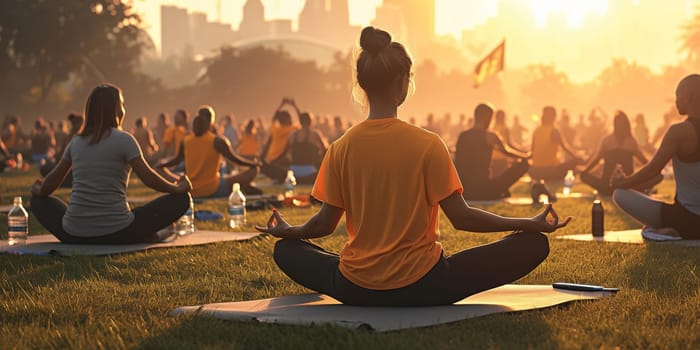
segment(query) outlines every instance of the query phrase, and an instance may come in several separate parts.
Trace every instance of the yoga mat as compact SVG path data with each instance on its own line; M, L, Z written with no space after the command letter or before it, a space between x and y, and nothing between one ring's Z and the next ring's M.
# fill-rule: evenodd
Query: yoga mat
M581 241L611 242L616 243L641 244L648 243L668 245L678 245L694 247L700 247L700 240L689 240L667 241L660 242L658 241L646 241L641 235L641 229L632 229L634 230L616 231L606 231L603 237L595 237L590 234L583 234L560 236L554 237L557 239L561 239Z
M29 236L27 244L10 246L6 240L0 242L0 253L7 253L23 255L25 254L45 256L54 255L64 256L83 255L99 256L141 251L150 249L202 245L218 242L231 241L241 241L251 239L261 234L259 233L233 232L222 232L214 231L198 230L192 234L178 237L173 241L165 243L147 243L116 245L69 244L61 243L54 235L49 235Z
M225 320L252 321L297 325L330 324L352 328L368 328L381 332L443 324L490 314L521 311L549 307L577 300L585 300L603 298L612 294L604 292L583 292L553 289L551 285L506 285L471 296L452 305L429 307L361 307L344 305L329 296L318 294L297 295L258 300L181 307L171 311L171 315L194 313L206 315Z
M467 200L467 203L471 205L492 205L502 203L513 205L532 205L533 203L532 199L528 197L508 197L508 198L489 200Z
M588 193L572 192L566 195L564 193L558 192L560 193L556 193L557 200L558 199L567 199L571 198L576 199L591 199L595 198L593 193Z

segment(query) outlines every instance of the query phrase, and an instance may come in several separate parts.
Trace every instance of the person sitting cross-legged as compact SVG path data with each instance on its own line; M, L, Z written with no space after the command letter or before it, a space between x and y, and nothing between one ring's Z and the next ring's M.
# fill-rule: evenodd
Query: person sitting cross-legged
M106 84L94 88L87 101L85 111L85 121L80 132L72 138L61 159L45 178L37 180L32 188L31 209L34 216L46 229L64 243L89 244L122 244L159 242L171 236L172 232L164 229L181 217L189 207L191 183L185 175L173 183L162 178L148 165L138 144L132 135L122 130L125 111L121 90L113 85ZM132 168L145 185L157 191L168 193L138 208L130 209L125 195ZM73 181L69 204L52 195L72 169Z
M479 104L476 108L474 114L474 126L470 129L461 133L456 144L455 163L461 182L464 187L463 197L467 200L490 200L510 197L509 189L516 181L526 173L529 167L527 160L528 155L519 152L515 150L508 150L499 136L488 129L494 112L493 108L486 104ZM502 155L516 160L512 165L508 167L497 176L491 177L491 170L492 156L494 149Z
M275 210L265 226L256 226L258 230L283 238L275 244L273 258L280 269L294 281L314 291L326 294L346 304L369 306L422 306L451 304L473 294L512 282L528 274L547 257L549 250L548 238L540 232L551 232L568 224L570 217L560 222L551 205L533 218L507 218L468 206L461 195L462 187L446 145L438 135L398 119L397 109L405 101L411 77L412 61L403 45L393 41L387 32L367 26L362 32L360 42L362 49L356 63L358 84L367 95L369 114L366 120L354 126L330 146L322 162L312 195L324 203L319 211L301 226L292 226ZM456 229L483 232L516 231L497 242L461 251L446 257L439 241L439 211L441 207ZM344 213L349 240L339 255L329 252L307 240L327 236L334 232Z
M586 167L580 174L581 179L583 182L597 190L599 194L607 196L612 195L611 179L618 165L621 167L624 174L632 174L634 167L634 160L635 158L643 164L647 163L647 159L642 152L636 141L632 135L630 123L626 113L619 111L615 114L614 121L614 128L613 133L603 138L596 154L591 158ZM660 174L651 180L634 188L640 191L644 191L652 188L663 179ZM591 172L600 162L603 159L603 168L601 177L595 175Z
M669 126L663 137L659 148L649 162L632 175L613 180L612 185L615 190L612 197L617 206L645 226L641 234L646 238L662 240L685 239L700 239L700 177L700 75L692 74L682 79L676 89L676 106L679 114L687 116L686 120ZM657 177L669 161L672 161L676 188L674 203L670 204L654 199L633 189Z
M197 117L193 120L193 134L184 137L177 154L173 159L161 163L157 166L170 177L175 178L174 174L168 172L167 168L185 161L185 173L192 181L192 196L196 198L211 197L215 198L228 196L231 192L233 183L239 183L244 194L251 195L259 195L263 192L250 184L259 173L261 164L257 162L243 158L232 150L230 142L224 137L215 135L210 129L215 119L215 112L210 106L204 106L199 109ZM225 176L220 174L222 156L228 160L237 164L248 167L246 171Z

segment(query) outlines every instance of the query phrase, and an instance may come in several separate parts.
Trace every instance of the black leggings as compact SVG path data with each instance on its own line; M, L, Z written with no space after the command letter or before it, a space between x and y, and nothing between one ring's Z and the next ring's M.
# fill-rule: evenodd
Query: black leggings
M513 162L512 166L508 167L498 175L490 179L481 181L463 181L464 186L463 197L467 200L491 200L504 198L510 196L509 188L519 180L528 170L530 165L525 161Z
M130 225L123 229L111 234L94 237L81 237L72 235L63 229L62 220L67 208L67 204L55 196L43 197L33 196L31 200L31 210L37 221L62 242L76 244L117 244L150 243L161 242L165 237L158 236L157 232L171 224L181 217L189 209L190 199L190 194L168 194L160 197L140 207L133 209L134 219Z
M540 233L516 232L496 242L476 247L459 252L446 258L442 256L431 270L418 281L405 287L388 290L371 290L356 285L345 278L338 269L339 256L329 252L307 241L292 239L282 239L276 243L274 251L274 260L283 272L300 285L310 289L330 296L345 304L363 306L419 306L448 305L480 292L513 282L525 276L540 264L547 256L549 252L548 238Z
M590 173L586 172L582 172L580 175L581 181L598 191L600 195L608 196L612 196L613 190L610 185L610 181L605 179L600 178ZM642 192L651 189L658 184L663 180L663 176L657 174L657 176L648 181L637 186L632 189Z

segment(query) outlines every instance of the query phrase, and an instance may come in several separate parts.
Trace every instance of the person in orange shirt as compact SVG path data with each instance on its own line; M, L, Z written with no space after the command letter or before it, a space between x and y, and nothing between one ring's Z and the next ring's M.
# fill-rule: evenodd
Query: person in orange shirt
M257 158L260 150L260 144L259 137L257 133L257 127L255 122L253 119L249 119L244 129L239 138L236 148L239 154L243 157L251 160Z
M243 158L232 151L230 143L226 137L218 136L211 131L211 127L214 123L215 117L215 111L209 106L204 106L199 109L197 117L193 121L193 134L185 136L179 148L178 154L172 160L157 165L167 173L166 168L185 162L185 174L190 178L192 185L191 195L196 198L204 198L209 197L216 198L228 196L231 192L233 183L239 183L243 192L248 195L259 195L263 192L250 184L259 172L261 164ZM220 171L222 156L230 161L249 168L248 170L235 174L221 176ZM178 178L173 174L167 174L171 178Z
M294 107L298 117L300 114L300 110L293 99L284 98L275 113L271 125L270 136L267 143L264 148L260 158L264 160L264 165L262 169L263 174L278 182L282 182L285 178L290 165L290 159L288 151L289 136L299 128L292 123L292 118L289 112L282 109L287 105Z
M163 138L163 143L162 147L163 151L162 158L166 159L175 156L179 150L178 148L184 138L188 134L187 126L189 115L185 110L180 109L175 112L174 119L174 124L166 129Z
M574 170L577 164L583 163L583 160L574 153L569 146L568 141L563 138L560 132L554 125L556 118L556 110L551 106L545 106L543 110L541 124L533 133L531 155L532 153L532 161L529 173L534 180L540 180L552 181L563 180L568 170ZM571 160L566 162L562 162L559 157L559 149L561 149L571 156Z
M397 109L405 100L410 82L412 61L403 45L392 41L387 32L367 26L362 32L360 42L362 48L357 61L357 82L366 94L369 105L369 118L347 131L345 135L330 146L322 163L311 195L323 202L321 209L302 226L292 226L275 210L265 226L255 226L258 230L282 238L275 245L273 256L279 268L294 281L312 290L326 294L346 304L373 306L415 306L451 304L473 294L514 281L526 275L545 259L549 251L548 239L541 232L551 232L568 224L570 217L560 222L553 208L548 206L534 218L507 218L468 206L461 195L462 187L446 146L438 135L398 119ZM497 242L465 250L446 258L439 242L439 211L441 207L456 229L480 232L517 231ZM339 255L332 254L306 240L326 236L334 232L344 213L349 239Z

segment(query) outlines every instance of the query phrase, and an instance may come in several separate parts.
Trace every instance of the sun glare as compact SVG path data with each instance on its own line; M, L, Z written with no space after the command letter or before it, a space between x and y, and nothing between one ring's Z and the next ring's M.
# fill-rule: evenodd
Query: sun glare
M530 7L538 27L544 27L547 23L549 16L556 14L563 15L566 19L568 25L572 27L581 27L584 23L585 17L590 14L597 14L602 15L606 13L608 6L608 0L529 0Z

